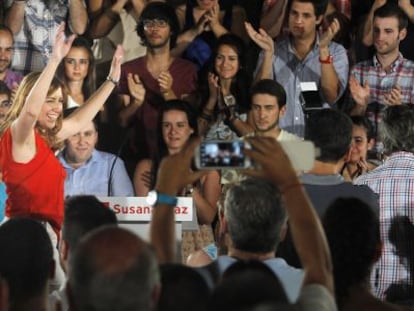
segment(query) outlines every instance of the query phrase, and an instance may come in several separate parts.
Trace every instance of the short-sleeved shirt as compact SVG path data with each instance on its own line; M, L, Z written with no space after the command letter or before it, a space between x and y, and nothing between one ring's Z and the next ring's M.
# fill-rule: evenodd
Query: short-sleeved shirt
M280 118L279 125L282 128L301 137L304 137L305 118L300 99L302 82L315 82L319 91L323 106L329 106L322 93L321 86L321 65L319 59L319 37L317 36L314 46L303 60L298 59L291 44L289 37L286 37L275 44L275 53L273 57L272 70L273 79L282 85L286 92L287 97L286 106L286 113ZM343 93L347 84L349 67L347 53L343 46L332 41L329 47L330 54L333 56L333 64L339 80L339 90L337 100ZM256 71L260 68L263 58L263 52L259 55L259 59Z
M62 23L66 21L69 10L69 0L56 0L56 3L49 9L45 4L46 1L34 0L27 0L24 12L24 18L22 28L14 37L14 53L12 65L13 69L24 74L34 71L42 71L46 64L52 52L52 48L58 26ZM13 0L6 0L6 8L11 7Z

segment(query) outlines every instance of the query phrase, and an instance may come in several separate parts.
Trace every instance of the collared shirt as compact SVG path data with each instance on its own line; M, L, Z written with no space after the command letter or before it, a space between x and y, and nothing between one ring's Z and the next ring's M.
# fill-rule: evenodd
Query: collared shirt
M304 135L305 120L300 98L301 92L301 82L315 82L317 86L324 106L329 106L324 97L321 88L321 65L319 59L319 36L317 35L315 44L303 60L298 59L288 36L275 44L275 55L273 56L272 71L273 78L284 87L287 96L286 113L280 118L279 125L282 128L301 137L305 136ZM334 63L333 64L338 77L340 87L337 99L343 94L347 84L349 67L347 54L344 47L332 41L329 47L330 54L333 56ZM263 61L263 52L259 55L259 59L256 71L257 72Z
M57 28L61 23L66 21L69 10L69 0L57 0L51 9L47 8L45 1L33 0L27 0L24 12L24 18L22 26L20 30L14 37L14 55L12 65L13 69L24 74L34 71L42 71L45 66L52 51L52 46L55 39ZM6 8L11 7L13 0L6 0Z
M410 274L407 268L400 263L400 259L394 253L394 247L388 238L388 232L393 218L397 216L408 216L411 222L414 223L414 154L407 152L396 152L391 155L382 165L371 171L357 178L353 183L367 185L375 192L379 194L380 212L380 232L383 245L382 255L373 270L371 277L371 284L374 294L383 300L385 297L385 291L393 284L397 284L408 278ZM405 239L401 235L399 239Z
M370 88L370 97L368 106L366 111L366 115L370 120L374 127L374 132L377 138L376 148L376 152L381 152L383 149L378 133L379 125L382 119L382 112L386 105L385 97L397 84L401 89L401 102L404 104L414 104L414 62L407 59L400 53L398 58L391 65L389 72L386 72L375 55L369 60L358 63L351 70L351 75L355 77L361 86L367 81ZM351 107L354 105L351 96L349 96L348 103Z
M82 194L101 196L133 196L134 193L131 181L129 178L125 168L124 162L118 157L112 154L95 150L93 151L92 156L84 165L76 169L70 166L66 161L64 157L64 150L57 156L67 173L64 186L65 190L65 197ZM108 195L108 186L110 182L110 195ZM111 169L114 164L112 175L111 174Z
M7 69L5 77L3 81L8 87L11 90L17 85L20 83L23 78L23 75L10 69Z

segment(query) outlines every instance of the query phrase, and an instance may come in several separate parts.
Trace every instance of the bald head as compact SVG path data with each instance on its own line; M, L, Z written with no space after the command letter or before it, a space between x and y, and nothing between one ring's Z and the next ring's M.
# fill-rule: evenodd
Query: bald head
M150 310L155 303L154 299L159 283L159 276L158 267L155 256L149 245L128 230L117 227L105 227L89 233L81 242L70 259L69 285L72 303L78 311L85 310Z

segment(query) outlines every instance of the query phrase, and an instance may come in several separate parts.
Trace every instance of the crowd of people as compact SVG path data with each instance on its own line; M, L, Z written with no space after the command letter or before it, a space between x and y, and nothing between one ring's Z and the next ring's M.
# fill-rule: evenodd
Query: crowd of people
M0 250L0 310L372 310L414 310L414 54L411 47L414 40L414 1L286 0L5 0L0 11ZM119 225L116 216L98 197L154 197L148 242ZM244 140L249 147L242 150L252 164L249 168L197 169L194 159L201 140L227 141ZM298 172L279 141L310 141L316 148L312 169ZM184 223L177 237L174 210L178 196L192 198L193 221ZM311 156L297 153L297 159Z

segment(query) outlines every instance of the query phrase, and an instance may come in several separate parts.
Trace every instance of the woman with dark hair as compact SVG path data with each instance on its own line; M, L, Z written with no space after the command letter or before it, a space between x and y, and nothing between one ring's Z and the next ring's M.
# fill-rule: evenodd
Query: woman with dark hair
M91 49L91 42L83 37L76 37L68 53L60 64L57 72L58 76L62 81L68 92L68 97L67 108L76 107L81 106L92 94L96 90L95 61L93 53Z
M169 100L162 107L159 115L158 128L158 144L157 155L152 159L146 159L139 162L134 173L134 185L136 196L146 196L150 190L155 187L158 168L163 158L168 155L179 153L187 143L191 137L198 135L197 124L195 113L192 108L187 102L180 100ZM181 196L192 196L194 202L195 210L199 226L199 230L195 231L183 231L182 250L182 258L184 263L189 254L213 242L213 236L211 225L217 213L217 202L220 194L219 173L216 171L210 171L194 184L188 186L180 192Z
M235 35L229 34L225 34L219 38L216 49L211 62L211 71L207 74L207 78L202 81L200 86L201 92L201 101L205 104L199 117L199 125L200 135L210 139L231 140L237 137L253 132L253 128L247 124L247 114L250 105L249 100L250 80L242 65L245 63L245 46L242 40ZM208 84L208 90L205 88Z
M350 116L353 124L353 131L351 149L349 157L342 170L342 175L346 180L351 181L361 175L376 168L377 165L373 163L368 160L368 154L375 144L375 140L372 126L370 122L366 117L362 116Z
M233 0L227 0L223 1L215 0L187 0L184 4L177 7L176 12L182 32L178 38L179 45L177 50L179 54L183 51L183 57L192 61L201 69L205 66L213 52L219 37L229 32L233 33L247 39L244 24L246 20L246 14L243 8L235 4Z

